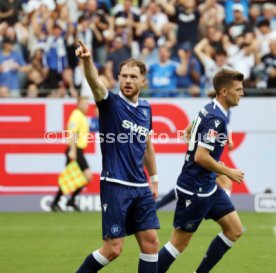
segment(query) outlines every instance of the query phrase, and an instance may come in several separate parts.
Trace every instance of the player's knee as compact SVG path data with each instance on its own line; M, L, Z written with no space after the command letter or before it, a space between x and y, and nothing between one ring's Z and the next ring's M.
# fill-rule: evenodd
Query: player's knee
M114 245L113 245L110 250L109 256L109 260L113 260L117 258L121 255L122 249L122 245L118 244Z
M241 225L235 232L235 236L236 240L240 238L242 236L243 232L243 228Z
M141 248L142 252L145 253L151 254L152 253L157 253L158 251L159 245L159 241L157 237L157 236L155 237L150 240L148 240L142 243Z
M240 227L236 227L235 229L232 229L229 235L230 238L229 239L234 242L236 241L242 236L243 232L243 228L242 226L238 226Z

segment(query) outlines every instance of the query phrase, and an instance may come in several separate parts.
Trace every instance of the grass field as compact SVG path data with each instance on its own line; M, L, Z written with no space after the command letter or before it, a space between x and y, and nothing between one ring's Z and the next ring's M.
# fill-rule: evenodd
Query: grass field
M0 213L0 273L74 273L84 258L90 252L98 248L101 243L101 218L100 213ZM231 273L276 273L276 214L239 213L246 230L243 236L216 267L212 272ZM193 238L189 247L178 259L170 269L169 273L193 273L205 252L210 241L219 231L218 226L211 221L205 221ZM137 273L137 267L139 250L133 237L126 238L124 250L121 257L105 268L100 272L107 273ZM169 212L159 212L159 217L162 229L158 232L161 246L167 242L170 236L173 214Z

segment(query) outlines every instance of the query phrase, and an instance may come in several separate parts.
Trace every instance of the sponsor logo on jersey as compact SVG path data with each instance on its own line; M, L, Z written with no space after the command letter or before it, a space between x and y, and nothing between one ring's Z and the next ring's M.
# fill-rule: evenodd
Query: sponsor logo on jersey
M214 143L218 134L218 132L213 129L209 129L208 134L207 132L206 140L212 143Z
M149 134L149 130L147 128L137 124L131 121L127 120L123 120L122 127L126 129L130 129L130 131L137 133L141 134L139 135L147 136Z

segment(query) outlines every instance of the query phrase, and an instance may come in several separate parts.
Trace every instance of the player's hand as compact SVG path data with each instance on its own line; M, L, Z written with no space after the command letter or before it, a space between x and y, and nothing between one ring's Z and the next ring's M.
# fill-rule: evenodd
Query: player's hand
M233 141L229 141L228 144L228 150L231 151L234 149L234 142Z
M77 48L75 52L76 56L82 59L86 59L91 58L91 53L89 49L83 42L79 40L78 42L80 46Z
M154 200L157 200L158 196L158 183L157 182L153 182L150 184L150 188L154 198Z
M70 150L68 153L68 157L71 158L69 159L73 161L77 159L77 156L75 151Z
M244 174L241 170L235 169L230 169L229 172L229 174L227 174L228 177L234 181L238 183L242 183L244 179Z

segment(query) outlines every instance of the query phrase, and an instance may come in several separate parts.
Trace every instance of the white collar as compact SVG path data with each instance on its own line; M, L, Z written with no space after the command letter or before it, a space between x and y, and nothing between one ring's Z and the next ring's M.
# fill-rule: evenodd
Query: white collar
M226 119L228 115L228 111L225 110L225 109L221 104L216 98L213 99L214 105L215 105L221 110L226 117Z
M126 97L124 95L120 90L119 95L120 97L130 105L134 107L137 107L139 103L138 104L138 99L136 103L133 102Z

